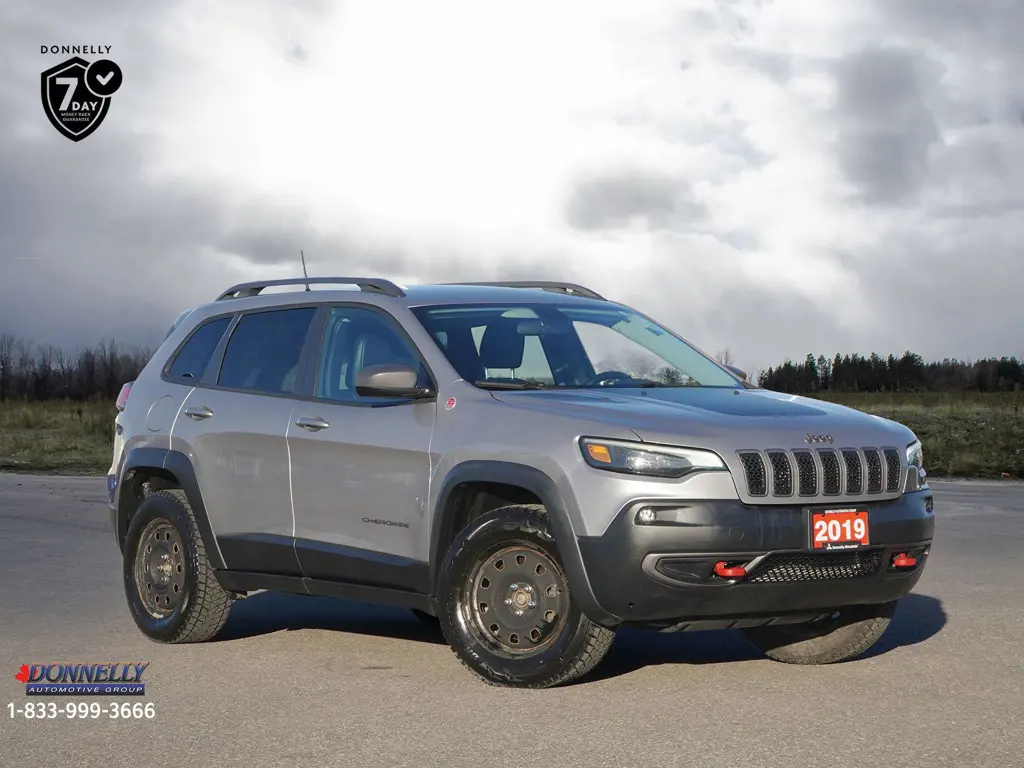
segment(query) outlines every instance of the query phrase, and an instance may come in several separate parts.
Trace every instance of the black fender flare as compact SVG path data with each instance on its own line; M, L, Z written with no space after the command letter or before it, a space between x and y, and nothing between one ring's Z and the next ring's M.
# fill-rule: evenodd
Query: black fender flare
M553 479L540 469L511 462L484 460L474 460L458 464L450 470L443 480L435 503L430 536L430 578L431 594L436 595L440 568L446 553L440 549L442 536L453 527L455 510L449 508L449 500L456 487L467 482L483 482L504 484L522 488L536 495L545 507L574 597L589 618L599 624L610 627L621 623L621 619L607 612L596 599L587 574L567 504L575 504L574 498L567 501L559 491Z
M173 476L188 499L201 535L208 560L214 569L220 570L226 568L210 523L194 469L188 457L183 452L153 447L138 447L130 450L125 457L121 470L114 504L116 508L116 530L119 545L123 542L127 532L129 504L121 492L125 478L132 470L156 469Z

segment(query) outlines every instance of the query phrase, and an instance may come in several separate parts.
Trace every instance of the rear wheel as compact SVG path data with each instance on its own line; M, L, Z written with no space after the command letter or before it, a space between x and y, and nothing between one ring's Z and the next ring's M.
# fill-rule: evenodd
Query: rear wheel
M164 490L152 494L143 501L131 520L124 544L123 578L129 609L137 626L149 639L169 643L188 643L205 641L215 636L227 620L232 598L220 585L208 560L192 508L182 490Z
M590 621L574 600L543 507L536 505L515 505L494 510L472 522L454 541L441 569L438 591L439 619L444 636L460 660L471 672L490 684L509 687L544 688L566 683L588 673L606 656L615 633Z
M897 600L888 603L850 606L838 609L826 618L811 623L755 627L744 629L744 634L748 641L771 659L786 663L812 665L836 663L860 656L876 643L886 631L896 610Z

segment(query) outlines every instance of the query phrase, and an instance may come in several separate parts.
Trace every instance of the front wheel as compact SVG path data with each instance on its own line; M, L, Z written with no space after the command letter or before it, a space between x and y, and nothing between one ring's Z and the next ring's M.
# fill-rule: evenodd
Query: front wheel
M886 603L850 606L838 609L824 619L809 623L754 627L742 630L747 640L771 659L786 663L810 665L819 665L840 662L860 656L876 643L888 628L896 609L897 600Z
M566 683L587 673L604 658L614 638L614 631L593 623L574 600L542 505L515 505L496 509L475 520L456 537L441 568L438 590L439 619L444 636L461 662L478 677L492 685L526 688L546 688Z

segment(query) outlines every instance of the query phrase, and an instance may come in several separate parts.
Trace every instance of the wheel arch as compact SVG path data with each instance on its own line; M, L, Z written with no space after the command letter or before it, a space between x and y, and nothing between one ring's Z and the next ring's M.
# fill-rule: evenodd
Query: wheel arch
M545 508L558 549L575 597L579 601L584 612L592 621L605 626L613 626L621 623L621 619L607 612L596 600L587 575L567 504L552 478L537 468L511 462L483 460L474 460L457 465L450 470L443 480L435 503L430 536L430 593L436 596L441 565L451 543L458 534L458 519L462 511L457 502L460 489L468 485L481 485L508 489L514 494L528 494L535 499L517 499L514 495L509 498L514 503L541 503Z
M116 533L119 546L123 547L131 517L144 498L139 487L140 482L158 480L161 487L178 487L184 492L190 504L203 541L208 560L213 568L219 570L225 567L221 553L212 529L193 466L187 456L181 452L168 449L149 447L140 447L129 450L121 470L121 478L117 485L116 508Z

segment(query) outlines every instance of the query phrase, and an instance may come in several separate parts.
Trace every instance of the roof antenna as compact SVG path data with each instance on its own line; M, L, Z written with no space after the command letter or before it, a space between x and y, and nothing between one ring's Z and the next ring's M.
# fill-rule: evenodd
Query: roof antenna
M310 290L308 274L306 270L306 266L304 258L304 253L300 248L300 255L302 262L303 270L306 281L306 285L305 289L308 293Z

